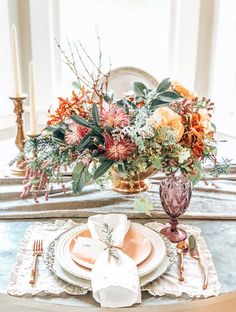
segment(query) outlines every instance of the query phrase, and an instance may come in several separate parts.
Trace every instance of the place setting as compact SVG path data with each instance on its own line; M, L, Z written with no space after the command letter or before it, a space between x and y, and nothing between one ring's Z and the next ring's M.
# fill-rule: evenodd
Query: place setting
M153 296L180 296L184 294L192 298L209 297L218 295L220 287L210 252L198 228L186 225L180 225L181 234L186 231L188 238L176 244L171 242L161 233L166 226L157 222L150 222L144 225L129 221L126 215L120 214L99 214L88 218L88 223L78 224L71 220L66 221L58 220L53 223L36 223L29 227L20 246L8 289L9 295L22 296L52 295L56 296L65 294L72 295L83 295L90 293L94 300L103 307L124 307L142 303L142 293L147 292Z

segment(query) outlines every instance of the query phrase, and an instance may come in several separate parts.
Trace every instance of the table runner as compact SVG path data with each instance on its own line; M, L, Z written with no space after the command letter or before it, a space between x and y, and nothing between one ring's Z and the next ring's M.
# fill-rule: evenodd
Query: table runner
M68 221L57 221L54 223L35 223L28 228L23 239L18 252L16 263L13 269L10 283L7 290L9 294L17 296L32 296L40 293L42 295L48 294L55 295L71 294L72 295L82 295L88 292L89 288L81 284L81 287L73 286L59 279L50 271L46 267L41 258L38 279L36 285L32 287L29 283L29 279L32 261L32 245L35 238L40 239L44 239L44 245L48 244L52 240L61 233L76 224L70 220ZM219 295L220 286L210 252L203 237L201 236L199 228L193 226L181 225L182 228L186 230L188 234L195 234L198 244L208 268L209 276L209 287L205 290L202 289L202 274L199 265L197 261L187 256L185 257L186 267L186 282L182 283L178 281L178 264L177 257L174 255L172 260L173 264L165 274L157 280L142 287L142 291L146 291L155 296L171 295L180 296L184 293L189 295L189 297L207 297ZM156 222L152 222L145 225L159 232L164 225Z
M23 200L20 199L20 194L22 190L22 178L0 176L0 218L52 218L63 217L67 218L80 217L88 217L94 214L115 212L127 214L131 218L140 218L147 217L142 213L135 211L133 207L135 195L122 195L111 190L101 191L97 185L93 184L88 186L77 196L73 196L70 187L70 182L67 183L68 191L65 195L57 186L54 191L50 196L49 201L46 202L43 195L39 197L40 204L35 204L32 198L28 198ZM203 219L236 219L236 179L232 176L228 176L223 180L209 181L208 187L202 181L194 188L190 206L182 217L188 219L192 219L196 218ZM150 190L141 194L150 199L153 204L155 217L162 218L167 218L161 206L159 198L159 186L160 178L157 176L150 179L152 184ZM210 184L214 182L217 187Z

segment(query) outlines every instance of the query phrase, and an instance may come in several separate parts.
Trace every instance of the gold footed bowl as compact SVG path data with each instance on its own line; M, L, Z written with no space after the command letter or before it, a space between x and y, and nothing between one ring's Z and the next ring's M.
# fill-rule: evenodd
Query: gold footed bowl
M148 178L149 177L153 175L157 172L155 168L154 167L150 167L144 172L140 172L140 173L133 176L132 178L128 179L124 177L121 176L116 168L112 169L112 189L117 192L124 194L134 194L146 191L149 189L150 185Z

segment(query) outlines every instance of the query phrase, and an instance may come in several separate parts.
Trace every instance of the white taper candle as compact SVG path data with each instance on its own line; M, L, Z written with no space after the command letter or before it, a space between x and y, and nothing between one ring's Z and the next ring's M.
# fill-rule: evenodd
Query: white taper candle
M22 96L21 91L21 83L20 70L19 59L18 44L16 26L14 25L12 25L11 32L11 38L12 56L12 64L13 72L14 88L14 92L13 96L18 97Z
M37 133L37 122L35 104L35 90L34 71L34 63L32 60L29 64L29 96L30 114L30 135L36 135Z

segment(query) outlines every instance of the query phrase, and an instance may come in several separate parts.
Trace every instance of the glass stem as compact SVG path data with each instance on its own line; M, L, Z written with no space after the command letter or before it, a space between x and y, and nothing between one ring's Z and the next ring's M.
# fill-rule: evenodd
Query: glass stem
M178 223L177 219L172 219L170 220L171 228L171 232L176 232L177 231L177 227Z

